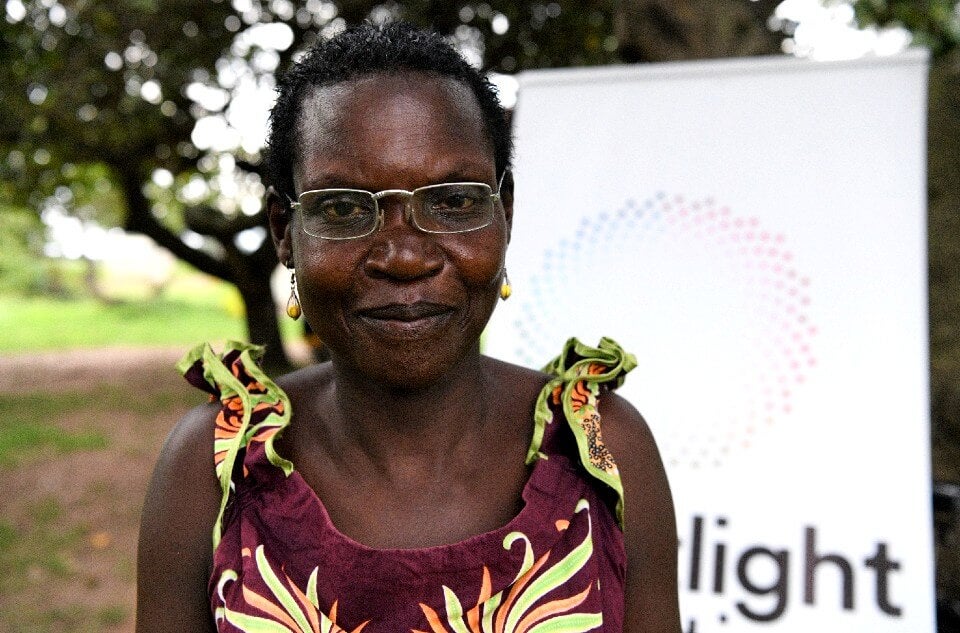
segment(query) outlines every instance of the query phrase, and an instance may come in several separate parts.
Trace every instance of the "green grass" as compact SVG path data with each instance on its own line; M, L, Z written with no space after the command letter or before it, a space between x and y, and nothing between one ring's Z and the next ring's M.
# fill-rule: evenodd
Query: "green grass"
M0 467L7 467L17 465L24 459L39 452L47 446L61 453L65 453L80 450L91 450L105 448L108 444L108 439L100 432L66 432L39 421L34 423L11 428L0 422Z
M243 318L231 314L226 306L206 305L185 300L156 299L104 304L91 299L60 300L0 296L0 353L13 353L44 350L97 347L111 345L187 345L200 341L244 338Z
M163 391L145 394L134 393L110 386L100 386L90 392L7 394L0 394L0 468L13 467L47 450L64 453L82 450L94 450L107 447L109 440L102 432L91 430L67 431L50 422L76 411L93 408L102 411L130 412L146 417L157 411L170 409L183 399L180 394Z

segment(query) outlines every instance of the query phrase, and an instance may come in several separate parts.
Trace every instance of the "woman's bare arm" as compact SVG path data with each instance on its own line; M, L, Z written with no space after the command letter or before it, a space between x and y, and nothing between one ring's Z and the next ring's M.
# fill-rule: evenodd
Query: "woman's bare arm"
M617 461L625 491L625 541L627 560L624 633L679 633L681 629L678 602L677 563L678 552L676 522L672 498L658 449L647 425L639 413L627 402L614 394L607 394L599 399L605 443Z
M207 405L193 410L178 423L167 438L150 482L142 514L138 551L136 629L138 633L211 632L215 630L210 610L207 588L212 562L212 529L220 503L220 493L214 470L213 453L213 434L216 405Z

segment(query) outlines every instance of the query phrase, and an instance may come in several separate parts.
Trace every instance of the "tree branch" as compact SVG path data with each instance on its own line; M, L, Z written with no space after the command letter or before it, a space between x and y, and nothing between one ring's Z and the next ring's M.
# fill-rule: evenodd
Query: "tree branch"
M152 214L149 201L142 192L142 183L135 173L118 165L111 165L117 174L127 202L128 212L124 227L127 231L143 233L154 240L157 244L169 250L172 254L204 272L231 283L235 281L233 272L227 264L203 252L188 246L179 237L158 221Z

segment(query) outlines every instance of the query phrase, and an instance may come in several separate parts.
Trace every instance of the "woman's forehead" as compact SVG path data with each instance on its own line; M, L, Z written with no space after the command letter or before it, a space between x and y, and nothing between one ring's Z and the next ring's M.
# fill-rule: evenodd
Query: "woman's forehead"
M454 79L421 73L406 73L397 75L367 75L350 81L317 88L305 98L298 123L300 144L297 149L298 167L328 163L340 164L403 161L425 153L444 161L458 160L457 153L465 154L475 161L478 155L484 162L493 162L493 152L481 110L469 87Z
M344 82L316 88L305 98L298 121L304 133L321 127L323 132L347 134L375 127L395 126L420 117L429 117L438 128L450 123L461 126L470 122L468 132L483 131L484 126L483 115L475 97L466 85L455 79L428 74L407 72L400 74L380 74L366 75Z

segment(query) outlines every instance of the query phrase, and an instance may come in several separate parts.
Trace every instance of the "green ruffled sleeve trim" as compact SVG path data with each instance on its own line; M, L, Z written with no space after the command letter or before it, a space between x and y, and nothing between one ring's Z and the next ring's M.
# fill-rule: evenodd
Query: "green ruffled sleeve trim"
M207 343L200 344L185 354L175 367L193 384L209 392L219 399L223 406L217 420L214 442L214 460L222 494L221 504L213 529L213 548L218 547L222 534L222 519L234 485L231 479L236 461L242 449L256 441L263 442L266 455L270 463L279 468L288 476L293 472L293 464L279 455L275 450L274 441L290 423L291 409L289 398L263 371L258 364L263 355L263 347L229 340L222 354L217 355ZM251 423L255 411L259 422Z
M569 339L563 348L563 352L544 367L543 371L553 376L540 392L535 407L533 438L525 460L528 465L541 458L547 458L540 450L546 427L554 419L554 411L551 405L560 407L575 438L581 463L588 473L612 489L617 494L616 517L622 530L624 497L623 486L615 460L603 443L597 399L601 392L615 389L623 383L626 374L637 366L636 358L611 339L603 337L596 348L587 346L575 338Z

